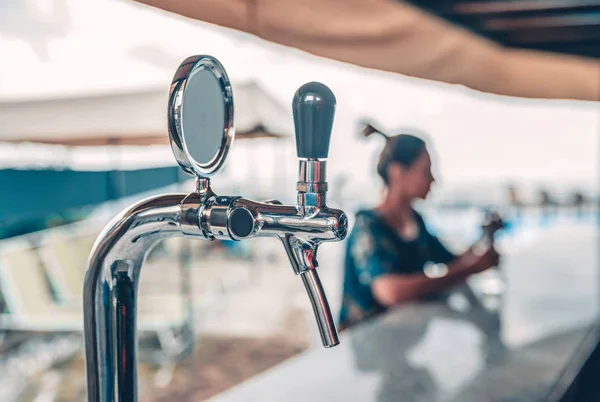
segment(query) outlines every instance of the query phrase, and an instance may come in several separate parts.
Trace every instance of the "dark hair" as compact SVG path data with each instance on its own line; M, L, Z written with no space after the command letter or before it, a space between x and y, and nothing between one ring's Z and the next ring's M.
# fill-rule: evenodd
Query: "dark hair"
M368 137L374 134L378 134L384 137L386 142L384 147L380 154L377 165L377 171L387 185L388 184L387 171L390 163L395 162L406 168L411 167L416 160L421 156L426 147L425 141L418 137L408 134L402 134L391 136L385 134L368 123L366 123L363 129L362 133L364 137Z

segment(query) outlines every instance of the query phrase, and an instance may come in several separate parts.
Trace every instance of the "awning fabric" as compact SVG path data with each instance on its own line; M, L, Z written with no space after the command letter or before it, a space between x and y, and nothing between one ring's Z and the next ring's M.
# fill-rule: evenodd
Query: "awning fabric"
M73 145L127 145L168 144L167 118L168 89L162 88L142 91L48 99L0 102L0 141L6 142L23 141L54 144ZM255 81L233 83L236 113L236 139L268 137L291 137L293 133L293 124L287 113L287 109L276 100Z
M380 0L134 0L172 12L209 23L246 32L272 42L296 48L320 56L365 67L421 78L466 86L475 90L502 95L531 98L570 99L600 101L600 60L534 51L506 48L442 20L402 1Z

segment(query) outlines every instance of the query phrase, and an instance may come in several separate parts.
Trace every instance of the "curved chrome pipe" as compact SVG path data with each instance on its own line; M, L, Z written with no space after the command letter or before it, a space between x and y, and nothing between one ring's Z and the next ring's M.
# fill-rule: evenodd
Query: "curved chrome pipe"
M150 251L161 240L171 237L183 235L179 224L182 202L188 194L169 194L146 199L125 210L110 223L99 236L90 256L84 284L84 325L86 365L88 393L88 401L93 402L117 401L122 402L137 401L137 361L136 297L142 264Z
M312 305L324 346L331 347L340 343L323 287L318 276L316 253L321 242L343 240L347 229L347 219L342 211L325 207L314 208L308 216L305 206L287 206L271 203L260 203L239 197L216 196L212 191L208 179L198 179L195 193L187 194L167 194L143 200L119 214L100 234L90 256L84 284L84 325L88 402L137 402L137 362L136 297L142 265L152 248L160 241L170 237L181 236L209 239L217 238L239 240L259 236L277 237L281 239L295 273L302 278ZM243 236L237 230L244 229Z
M311 269L300 274L312 307L321 339L324 347L329 348L336 346L340 343L338 334L325 292L316 269Z

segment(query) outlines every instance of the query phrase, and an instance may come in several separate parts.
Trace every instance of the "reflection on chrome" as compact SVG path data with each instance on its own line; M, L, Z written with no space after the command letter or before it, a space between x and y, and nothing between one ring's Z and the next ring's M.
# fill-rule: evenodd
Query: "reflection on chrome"
M144 200L128 208L112 220L98 237L90 256L84 286L84 325L88 402L122 402L137 401L137 369L136 298L141 269L146 256L157 243L169 237L183 236L207 240L224 239L237 241L262 236L279 238L284 246L295 274L302 278L312 305L324 346L330 347L340 343L325 293L317 272L317 249L322 242L343 240L347 232L347 218L343 211L328 208L326 204L326 163L335 107L335 95L321 83L308 83L298 89L293 100L293 105L299 163L299 179L297 185L297 205L282 205L278 201L258 202L235 196L218 196L212 191L209 178L222 167L233 140L233 104L231 88L225 71L217 60L209 56L194 56L185 60L176 72L171 88L169 106L169 135L175 158L185 171L196 176L196 189L189 194L166 194ZM196 104L185 104L185 99L193 99L203 107L214 104L218 113L202 113L204 120L182 118L188 109L193 110ZM206 146L217 144L217 148L207 150L213 157L208 161L189 152L185 141L195 141L193 149L201 149L206 156ZM221 90L204 91L202 85L188 83L199 76L209 85ZM206 121L218 115L223 121ZM214 131L206 132L205 127L212 127Z

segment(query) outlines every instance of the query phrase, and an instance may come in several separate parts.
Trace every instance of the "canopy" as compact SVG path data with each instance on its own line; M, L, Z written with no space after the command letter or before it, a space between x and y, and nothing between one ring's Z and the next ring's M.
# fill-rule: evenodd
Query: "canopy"
M0 141L24 141L70 145L119 145L168 144L167 125L167 113L168 87L119 93L58 98L0 102ZM293 124L284 107L255 82L232 83L235 101L236 125L236 139L255 138L263 136L275 137L289 135L293 132Z
M226 35L205 24L192 24L131 2L113 1L90 1L84 4L76 0L52 1L29 0L8 5L10 13L0 14L0 54L8 55L0 65L0 141L24 141L71 145L136 145L168 143L166 110L170 82L179 64L188 57L199 52L215 56L225 65L233 87L235 103L235 120L237 139L289 135L293 134L291 115L261 82L254 79L256 75L251 60L261 59L266 52L261 47L230 35Z
M474 34L405 2L388 0L303 0L242 1L238 0L135 0L143 3L199 20L250 33L266 40L293 47L321 56L365 67L427 79L466 86L479 91L519 97L587 100L600 101L600 62L596 59L504 47L495 42ZM540 21L528 22L540 25ZM511 2L513 8L517 2Z

